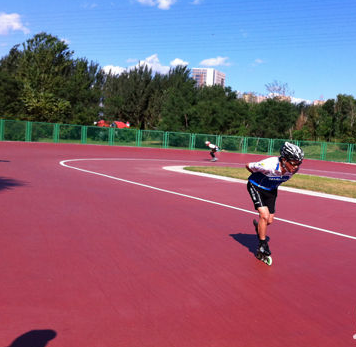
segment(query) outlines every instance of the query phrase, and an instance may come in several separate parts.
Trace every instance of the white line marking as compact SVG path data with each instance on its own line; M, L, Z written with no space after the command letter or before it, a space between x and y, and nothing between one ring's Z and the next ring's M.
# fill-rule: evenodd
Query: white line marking
M77 159L63 160L59 164L65 167L83 172L92 174L108 178L127 183L158 191L175 195L211 204L232 209L247 213L256 215L256 212L233 206L209 200L180 193L156 187L133 181L128 180L113 176L93 171L83 169L68 165L67 162L81 161L104 160L117 160L119 159L111 158L104 158L96 159L91 158L87 159ZM280 218L273 218L276 220L310 229L319 231L343 237L356 240L356 237L341 233L300 223ZM124 158L120 158L120 160L124 160ZM136 160L134 159L128 159L131 160ZM148 158L144 160L149 160Z
M311 169L301 168L300 172L303 173L305 171L317 172L324 173L324 174L327 173L333 174L332 173L340 175L349 175L356 176L356 173L347 173L332 171L328 171L315 169ZM336 177L333 177L328 176L326 177L334 178ZM349 181L353 181L355 180L351 180ZM340 179L339 177L338 179Z
M325 198L347 202L356 203L356 199L354 198L346 197L323 193L300 189L288 187L281 186L277 189L295 193L313 196ZM188 166L186 165L184 166L167 166L162 168L166 170L182 173L201 176L213 178L233 182L238 183L242 183L246 184L247 182L246 180L238 179L222 176L211 174L196 172L183 169Z

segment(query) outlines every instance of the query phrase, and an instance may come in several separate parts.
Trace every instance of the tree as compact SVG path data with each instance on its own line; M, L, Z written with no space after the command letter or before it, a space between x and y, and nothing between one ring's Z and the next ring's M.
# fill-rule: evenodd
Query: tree
M65 84L65 78L69 77L71 62L71 57L73 52L69 50L67 44L53 36L43 33L39 33L32 38L26 41L23 45L23 50L20 55L16 76L24 85L24 89L20 98L24 105L27 117L27 119L47 122L51 120L55 122L63 121L70 116L70 102L59 95L64 93L61 90Z
M63 100L65 99L58 98L52 93L45 91L41 91L39 92L31 87L29 83L26 83L21 98L27 112L27 119L32 121L51 122L62 122L69 118L71 113L71 107L69 101Z
M356 126L355 122L356 118L356 100L351 95L339 94L336 101L335 106L335 112L337 120L338 137L343 141L348 142L355 142L356 136Z
M10 117L15 114L20 114L22 110L22 105L19 100L19 96L22 88L20 83L16 80L8 73L0 68L0 113L2 117L12 118Z
M278 138L291 138L293 130L299 115L298 108L293 104L287 101L282 101L276 98L271 99L267 99L261 103L256 105L255 110L256 114L250 134L257 137Z
M320 112L321 108L317 106L311 105L307 110L307 121L305 125L308 129L311 136L314 141L317 141L318 139L319 130L319 126L321 118Z
M199 88L197 92L196 103L192 108L191 115L190 130L194 132L199 132L238 135L245 134L249 108L247 103L241 99L237 99L237 93L232 91L230 87L225 88L221 86L216 85L214 86L206 86Z
M84 58L73 59L73 53L66 43L54 36L44 33L39 33L21 45L15 45L6 56L0 59L0 114L7 118L37 121L82 124L92 124L101 113L108 121L120 120L128 121L135 127L142 129L158 129L170 131L184 131L260 137L281 138L316 139L320 138L329 141L356 142L356 100L352 95L339 94L335 100L331 99L321 106L312 106L304 104L295 105L290 102L289 96L293 94L286 83L274 81L265 85L271 97L261 103L244 101L229 87L214 86L197 88L186 65L170 69L168 74L153 73L147 66L141 64L132 70L123 72L119 75L105 74L99 65Z
M102 72L97 64L89 63L84 59L73 60L72 53L66 43L51 35L44 33L40 33L22 44L22 51L19 45L14 46L8 55L0 61L0 74L2 79L11 93L13 102L8 104L8 108L5 112L10 112L13 118L25 119L35 121L74 123L84 124L93 119L97 116L102 86Z
M6 117L11 118L15 115L19 115L24 113L23 105L19 99L23 88L23 84L16 77L16 73L19 63L19 59L21 54L18 49L19 45L17 45L12 48L7 56L3 57L0 61L0 109L1 115Z
M335 106L335 100L333 99L329 99L322 105L323 113L323 119L324 119L322 123L323 133L324 139L327 141L331 141L334 136L335 138L336 130L336 125L337 119L336 121Z
M290 96L294 95L294 91L290 90L288 85L287 83L283 83L279 81L274 80L274 81L265 85L266 89L271 96L274 97L283 97Z
M61 96L70 102L71 108L71 122L77 124L91 124L96 121L100 110L100 104L104 82L104 72L97 63L89 62L85 59L77 59L72 62L70 75L66 80L66 85L62 92Z
M168 131L185 131L189 130L191 123L190 113L191 109L194 104L196 95L195 81L190 78L190 70L188 70L186 66L177 66L169 71L166 81L162 101L161 117L159 125L160 129Z
M131 124L141 129L145 129L148 123L147 114L147 110L150 96L153 92L151 83L152 81L152 69L150 69L145 65L141 65L132 70L123 72L118 76L112 75L111 73L106 77L106 81L103 93L103 99L104 107L103 111L105 117L110 117L109 111L114 110L117 116L119 116L125 121L130 121Z

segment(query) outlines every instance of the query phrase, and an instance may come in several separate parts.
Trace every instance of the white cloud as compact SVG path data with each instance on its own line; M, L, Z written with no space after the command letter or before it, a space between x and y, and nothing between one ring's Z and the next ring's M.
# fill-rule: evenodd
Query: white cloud
M199 5L205 0L195 0L190 3L194 5Z
M134 63L138 62L138 59L134 58L130 58L125 61L128 63Z
M18 13L7 14L3 12L0 12L0 35L7 35L10 31L14 31L18 30L24 32L22 33L27 34L31 31L27 28L22 24L21 17Z
M257 66L265 63L262 59L256 58L258 59L255 59L253 63L252 62L251 66L255 67Z
M146 65L147 67L152 69L153 72L156 72L164 74L168 73L170 68L167 66L162 65L159 60L157 54L153 54L152 56L145 58L145 60L138 63L137 66L142 66Z
M157 0L158 6L158 8L164 10L168 10L170 7L171 6L177 1L175 0Z
M184 66L190 63L186 62L179 58L176 58L170 62L170 66L162 65L158 58L158 54L154 54L148 57L143 60L137 61L137 59L128 59L127 62L137 62L136 64L126 68L118 66L108 65L102 68L106 73L110 72L114 74L120 74L125 71L129 71L134 69L135 67L144 66L146 65L149 69L152 69L152 72L155 73L167 74L172 66L173 67L178 65L182 65Z
M103 68L104 72L108 74L110 73L116 75L120 74L126 70L126 69L119 66L108 65L104 67Z
M93 3L83 3L85 4L81 5L82 8L87 9L93 9L99 6L97 5L99 4Z
M170 62L170 66L174 67L177 66L186 66L190 63L182 60L183 59L175 58L174 60Z
M291 97L291 102L295 104L300 104L298 103L305 102L307 104L312 104L312 101L310 100L299 98Z
M241 35L243 38L247 38L248 37L248 33L243 29L240 29L239 31Z
M138 2L144 5L153 6L155 6L155 1L153 0L137 0Z
M230 64L230 63L226 61L230 58L227 57L221 57L219 56L215 58L206 59L200 62L199 65L206 66L229 66Z
M68 39L64 38L63 38L62 37L61 41L68 45L72 42Z
M156 6L160 9L165 10L171 9L169 8L178 0L136 0L140 3L144 5L151 6Z

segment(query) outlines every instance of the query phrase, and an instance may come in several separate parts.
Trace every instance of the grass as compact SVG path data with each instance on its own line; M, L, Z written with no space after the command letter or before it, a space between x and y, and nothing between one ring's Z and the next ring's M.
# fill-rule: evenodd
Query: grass
M356 182L331 178L300 174L296 174L290 180L283 184L283 186L296 188L319 192L341 196L347 197L356 198ZM187 167L184 169L192 171L206 173L228 177L246 180L250 174L245 168L221 167Z

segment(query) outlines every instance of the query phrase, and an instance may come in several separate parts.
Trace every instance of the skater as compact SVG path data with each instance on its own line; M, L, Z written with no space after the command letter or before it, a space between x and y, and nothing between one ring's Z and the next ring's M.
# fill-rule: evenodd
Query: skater
M209 141L206 141L205 144L207 146L211 149L210 154L212 158L212 160L210 161L214 162L218 160L215 155L216 152L219 151L219 147L218 146L213 144Z
M279 157L272 157L256 162L251 162L246 164L246 168L251 174L248 179L247 188L255 207L259 214L259 220L253 222L259 241L259 246L258 251L263 255L267 256L271 255L267 241L267 226L272 223L275 213L275 202L276 202L278 186L282 183L290 179L299 169L304 157L304 154L301 148L289 142L285 142L281 148Z

